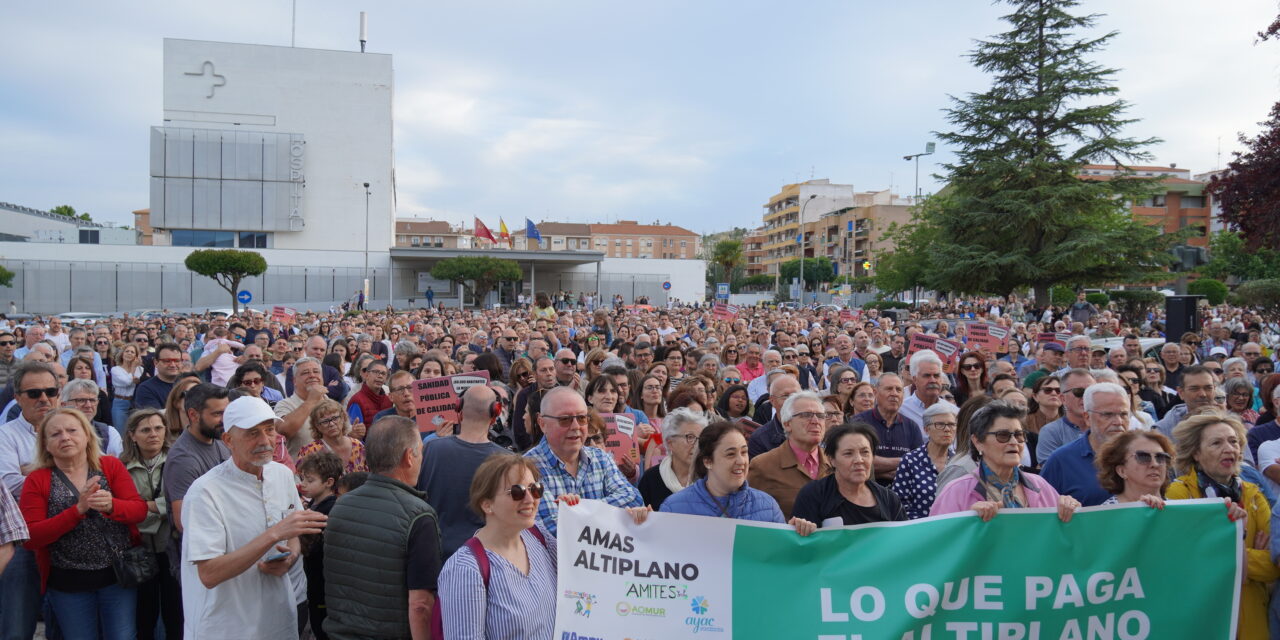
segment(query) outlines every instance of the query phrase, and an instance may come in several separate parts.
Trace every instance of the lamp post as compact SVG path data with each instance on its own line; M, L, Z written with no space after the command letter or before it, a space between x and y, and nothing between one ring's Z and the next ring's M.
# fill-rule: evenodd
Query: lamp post
M368 265L369 257L369 224L370 216L370 182L364 182L363 186L365 190L366 202L366 224L365 237L364 268L363 277L364 281L362 289L364 290L366 301L369 297L368 286L369 269Z
M804 256L805 247L803 222L803 214L807 204L815 199L817 194L810 194L810 196L801 204L799 218L800 261L799 265L800 295L800 302L802 307L804 302L805 284L803 276L805 254Z
M904 159L908 161L915 160L915 184L914 199L913 203L917 203L920 196L919 189L919 157L928 155L932 155L935 151L936 145L932 142L928 142L924 153L915 154L904 156Z

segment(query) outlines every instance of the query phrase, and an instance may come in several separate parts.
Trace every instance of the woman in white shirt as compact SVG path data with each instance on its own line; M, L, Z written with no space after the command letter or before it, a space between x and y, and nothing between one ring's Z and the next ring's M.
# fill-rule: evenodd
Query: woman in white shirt
M137 347L131 343L126 343L119 351L115 359L118 364L111 369L113 396L111 403L111 412L113 424L119 432L126 432L128 416L133 407L133 397L136 386L141 381L144 371Z

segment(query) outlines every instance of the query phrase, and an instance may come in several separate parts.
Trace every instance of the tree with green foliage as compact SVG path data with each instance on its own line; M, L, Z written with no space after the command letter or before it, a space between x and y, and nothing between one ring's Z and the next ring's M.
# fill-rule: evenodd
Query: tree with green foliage
M757 274L749 276L740 281L740 286L745 288L760 289L772 289L775 283L775 277L765 274Z
M719 282L729 282L733 288L740 275L739 271L744 262L744 257L741 240L727 239L716 243L710 259L711 263L719 269L707 271L708 284L713 285Z
M52 208L48 211L51 213L68 217L79 220L88 221L92 220L87 212L78 214L72 205L60 205Z
M0 286L11 287L16 274L12 271L0 265Z
M832 261L824 256L815 258L804 258L803 277L806 291L822 282L828 282L833 278L834 270ZM797 258L782 263L779 267L780 275L785 282L789 282L794 278L799 278L800 272L801 259Z
M1006 294L1026 285L1034 289L1037 300L1047 301L1051 285L1078 286L1168 278L1162 268L1172 261L1166 250L1174 238L1132 218L1128 204L1151 194L1156 178L1138 178L1132 171L1103 180L1081 178L1083 165L1096 162L1127 164L1151 160L1144 148L1157 140L1123 137L1119 132L1134 120L1124 118L1127 102L1115 98L1114 71L1089 60L1115 36L1114 32L1092 37L1097 15L1071 15L1076 0L1008 0L1015 10L1003 18L1012 28L978 44L970 57L975 66L993 77L989 90L954 99L946 117L956 130L937 135L954 148L956 161L944 165L948 185L932 205L919 208L912 233L922 237L907 246L920 254L903 261L890 260L890 266L918 275L912 283L944 291Z
M1134 325L1140 325L1145 319L1148 313L1154 308L1164 304L1164 296L1157 291L1138 289L1130 290L1113 290L1108 293L1109 297L1119 309L1122 319Z
M1224 230L1214 233L1210 240L1209 249L1209 262L1196 270L1204 276L1221 280L1233 277L1243 281L1280 277L1280 251L1264 247L1251 252L1246 246L1245 240L1239 232Z
M481 256L483 257L458 257L441 260L431 270L432 277L439 280L445 280L461 284L472 292L473 298L479 304L498 283L522 280L523 274L517 262L513 260Z
M185 260L185 266L194 273L211 278L231 295L233 313L238 313L239 302L237 296L243 278L263 275L267 269L267 262L261 254L255 252L232 249L201 249L192 251Z
M1235 293L1241 304L1259 308L1261 313L1271 321L1280 320L1280 278L1253 280L1242 284L1236 288Z
M1086 302L1094 305L1100 309L1105 308L1110 302L1110 298L1105 292L1092 292L1086 294Z
M1210 278L1199 278L1189 284L1187 288L1187 293L1193 295L1203 295L1209 303L1214 306L1222 304L1226 299L1229 289L1224 283L1218 280Z

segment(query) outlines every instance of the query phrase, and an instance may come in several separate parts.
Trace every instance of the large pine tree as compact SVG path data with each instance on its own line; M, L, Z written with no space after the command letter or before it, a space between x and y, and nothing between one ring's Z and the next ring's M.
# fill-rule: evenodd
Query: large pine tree
M1128 103L1115 97L1114 71L1088 59L1117 34L1086 37L1099 15L1072 15L1076 0L1008 0L1015 10L1002 18L1012 28L978 44L970 56L974 65L992 76L990 89L954 100L946 115L956 130L938 135L956 151L955 162L944 165L948 184L940 196L919 210L915 232L928 240L915 244L928 254L925 286L948 291L1006 293L1021 287L1032 286L1038 300L1048 300L1048 289L1055 284L1080 285L1131 281L1152 277L1169 261L1164 251L1175 239L1132 219L1130 202L1150 194L1154 181L1127 175L1105 180L1081 178L1082 166L1090 163L1131 165L1152 160L1144 148L1158 140L1124 137L1120 131L1134 120L1123 117Z

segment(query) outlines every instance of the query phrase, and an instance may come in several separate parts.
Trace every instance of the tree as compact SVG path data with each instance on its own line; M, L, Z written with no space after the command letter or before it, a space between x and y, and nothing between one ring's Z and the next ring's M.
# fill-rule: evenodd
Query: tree
M772 289L775 282L774 277L766 274L756 274L745 278L741 282L741 286L749 288Z
M1082 179L1082 166L1096 161L1124 165L1152 159L1143 148L1158 140L1121 137L1120 131L1134 120L1122 117L1129 104L1113 97L1118 91L1111 83L1116 72L1088 60L1116 35L1115 31L1096 37L1076 35L1094 29L1097 15L1072 16L1077 0L1008 0L1015 10L1003 18L1012 28L978 44L970 57L975 66L993 76L989 90L956 99L945 114L956 130L937 135L955 148L956 161L944 165L949 183L938 206L922 207L922 223L935 231L929 253L929 275L939 290L1006 294L1024 285L1034 288L1037 300L1047 301L1052 284L1074 286L1168 278L1160 269L1172 261L1164 252L1172 238L1132 218L1128 204L1149 194L1158 178L1138 179L1132 171L1105 179Z
M0 264L0 286L7 287L11 287L16 274Z
M804 258L804 272L803 277L806 290L822 282L828 282L833 278L834 270L832 262L827 257L818 257L816 258ZM779 271L782 278L787 281L800 276L800 259L796 258L783 263L779 267Z
M1254 251L1266 247L1280 246L1280 101L1272 107L1267 120L1259 124L1265 129L1256 137L1251 139L1242 135L1239 140L1247 149L1243 152L1236 152L1223 173L1213 178L1207 189L1222 208L1221 218L1228 228L1241 233L1247 250Z
M1280 315L1280 278L1274 279L1254 280L1240 285L1235 292L1243 305L1259 307L1274 319Z
M1280 252L1269 248L1260 248L1252 252L1247 249L1243 238L1240 233L1228 230L1215 232L1210 240L1209 251L1210 262L1196 269L1201 275L1217 279L1224 280L1230 277L1235 277L1243 281L1256 279L1280 277Z
M457 257L441 260L431 270L432 277L439 280L446 280L461 284L472 291L474 299L479 303L499 282L519 280L524 276L517 262L513 260L488 257Z
M1228 287L1222 282L1218 280L1210 278L1199 278L1189 284L1187 288L1187 294L1204 296L1211 306L1221 305L1225 300L1228 293Z
M1109 292L1109 297L1117 306L1123 319L1132 324L1138 325L1145 321L1147 315L1150 310L1164 302L1164 296L1156 291L1137 289L1130 290L1114 290Z
M712 258L712 262L720 266L723 270L723 274L726 279L732 279L733 273L736 268L742 264L743 260L742 240L723 240L716 243Z
M185 260L185 266L194 273L211 278L231 295L233 313L238 314L239 301L237 297L241 282L244 278L262 275L267 269L267 263L264 257L256 252L231 249L203 249L192 251Z
M91 217L87 212L78 214L72 205L59 205L50 209L50 213L64 216L79 220L87 221L91 221Z

